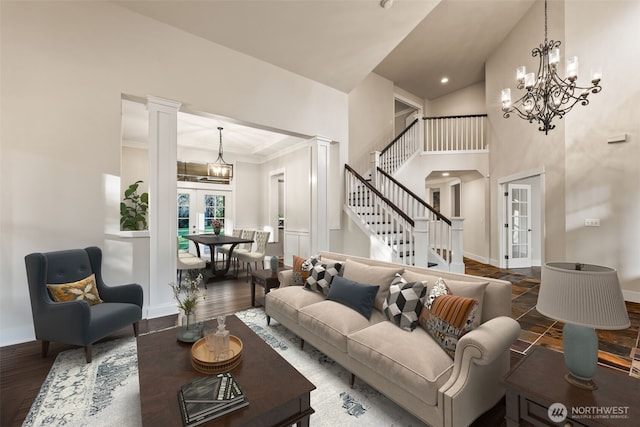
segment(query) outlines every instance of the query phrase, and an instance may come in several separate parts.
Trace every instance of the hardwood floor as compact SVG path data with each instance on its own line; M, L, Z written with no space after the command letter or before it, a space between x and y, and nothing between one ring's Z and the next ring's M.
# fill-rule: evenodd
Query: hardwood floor
M51 343L47 358L41 358L41 343L35 341L0 348L0 426L4 427L13 426L21 426L51 367L58 353L76 347L57 343ZM239 280L230 280L209 284L206 293L206 299L197 307L196 314L198 319L209 319L222 314L230 314L250 308L250 283L246 281L244 272L240 272ZM140 321L140 334L170 327L176 325L177 315ZM133 336L132 327L126 327L105 340ZM256 292L259 296L261 290L257 288Z
M74 347L52 342L47 358L42 358L40 343L36 341L0 348L0 426L20 426L25 418L58 353ZM562 342L554 322L540 318L535 311L540 274L540 268L513 270L505 270L465 259L467 274L505 279L513 282L513 293L512 316L520 322L522 329L521 337L512 347L512 364L518 361L531 345L542 345L558 349ZM240 271L238 280L230 280L208 284L205 300L198 305L196 312L198 319L210 319L222 314L230 314L250 308L250 286L244 271ZM631 350L636 344L640 322L640 304L627 303L632 326L627 330L599 333L601 351L601 362L619 369L628 369ZM504 426L504 400L476 421L473 426ZM140 321L140 334L175 326L177 315ZM129 326L106 339L113 339L132 335L132 330ZM261 295L262 289L258 288L256 294Z

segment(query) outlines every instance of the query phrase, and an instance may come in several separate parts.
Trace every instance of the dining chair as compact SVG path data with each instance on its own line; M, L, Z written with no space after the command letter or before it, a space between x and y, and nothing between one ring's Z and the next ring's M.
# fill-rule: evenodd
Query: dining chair
M235 266L235 274L237 277L238 265L239 262L238 257L239 254L246 253L250 252L253 246L253 242L249 243L245 243L237 245L233 251L231 255ZM256 230L248 230L244 229L240 237L243 239L253 240L256 234Z
M226 258L229 254L231 247L232 246L230 244L222 245L217 248L217 253L222 255L223 264ZM232 237L236 237L240 238L242 235L243 230L241 229L233 229L232 233Z
M256 249L252 251L238 253L236 256L240 262L246 263L247 267L247 278L250 278L251 267L252 262L257 270L258 262L262 265L263 270L264 268L264 259L266 252L267 243L269 239L270 233L269 231L257 231L254 238L256 245Z
M177 238L178 243L177 252L177 264L178 282L178 286L181 286L182 278L182 272L187 270L187 272L200 270L206 268L206 261L201 258L194 255L186 251L179 249L179 238ZM205 289L207 289L206 280L204 283Z

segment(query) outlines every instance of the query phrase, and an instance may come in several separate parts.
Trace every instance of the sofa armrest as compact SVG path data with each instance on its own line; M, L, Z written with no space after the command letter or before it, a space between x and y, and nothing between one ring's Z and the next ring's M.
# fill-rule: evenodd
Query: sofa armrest
M491 363L500 355L504 352L509 350L510 346L517 338L520 332L520 327L517 321L509 317L501 316L492 319L482 324L477 328L464 335L459 341L456 349L455 360L459 361L463 353L470 348L476 349L480 352L474 359L475 364L486 365Z
M291 277L293 273L293 270L288 269L290 270L282 270L278 272L278 277L280 285L279 287L283 287L290 286L291 281Z
M482 324L477 328L464 335L459 341L456 348L453 371L451 376L447 382L441 389L445 391L451 387L457 382L462 381L469 371L471 363L478 365L490 365L499 357L509 351L511 345L517 338L520 332L520 327L517 321L509 317L501 316L492 319Z
M498 402L504 394L504 387L501 382L508 371L510 366L510 347L519 335L520 327L517 321L507 316L500 316L489 320L465 335L459 341L456 348L452 374L447 382L440 388L438 402L443 408L445 426L466 426L470 424L479 416Z

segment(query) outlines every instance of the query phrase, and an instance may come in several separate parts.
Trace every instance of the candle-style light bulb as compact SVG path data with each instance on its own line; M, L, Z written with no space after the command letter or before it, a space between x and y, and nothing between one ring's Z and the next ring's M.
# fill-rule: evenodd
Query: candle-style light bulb
M502 109L504 110L510 108L511 104L511 92L509 88L507 88L502 90L501 98L502 104Z
M567 59L567 63L566 74L568 79L572 81L576 80L578 73L578 58L576 57L571 57Z
M559 63L560 59L560 49L556 47L552 49L549 55L549 64L551 65L555 65Z
M535 74L533 73L529 73L525 75L525 88L530 89L534 87L535 83Z

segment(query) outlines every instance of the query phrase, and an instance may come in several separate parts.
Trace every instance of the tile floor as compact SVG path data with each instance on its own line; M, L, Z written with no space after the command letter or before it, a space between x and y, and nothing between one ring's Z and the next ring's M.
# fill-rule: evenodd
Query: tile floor
M540 282L540 268L505 270L488 265L465 259L466 273L470 274L507 280L513 284L512 293L512 317L518 321L522 329L519 339L512 345L512 351L524 355L532 345L541 345L555 350L562 351L562 323L546 317L537 312L535 308ZM624 330L610 331L598 330L599 346L599 362L604 365L631 373L631 375L640 377L640 349L637 349L638 345L640 326L640 304L627 302L627 308L632 326Z

